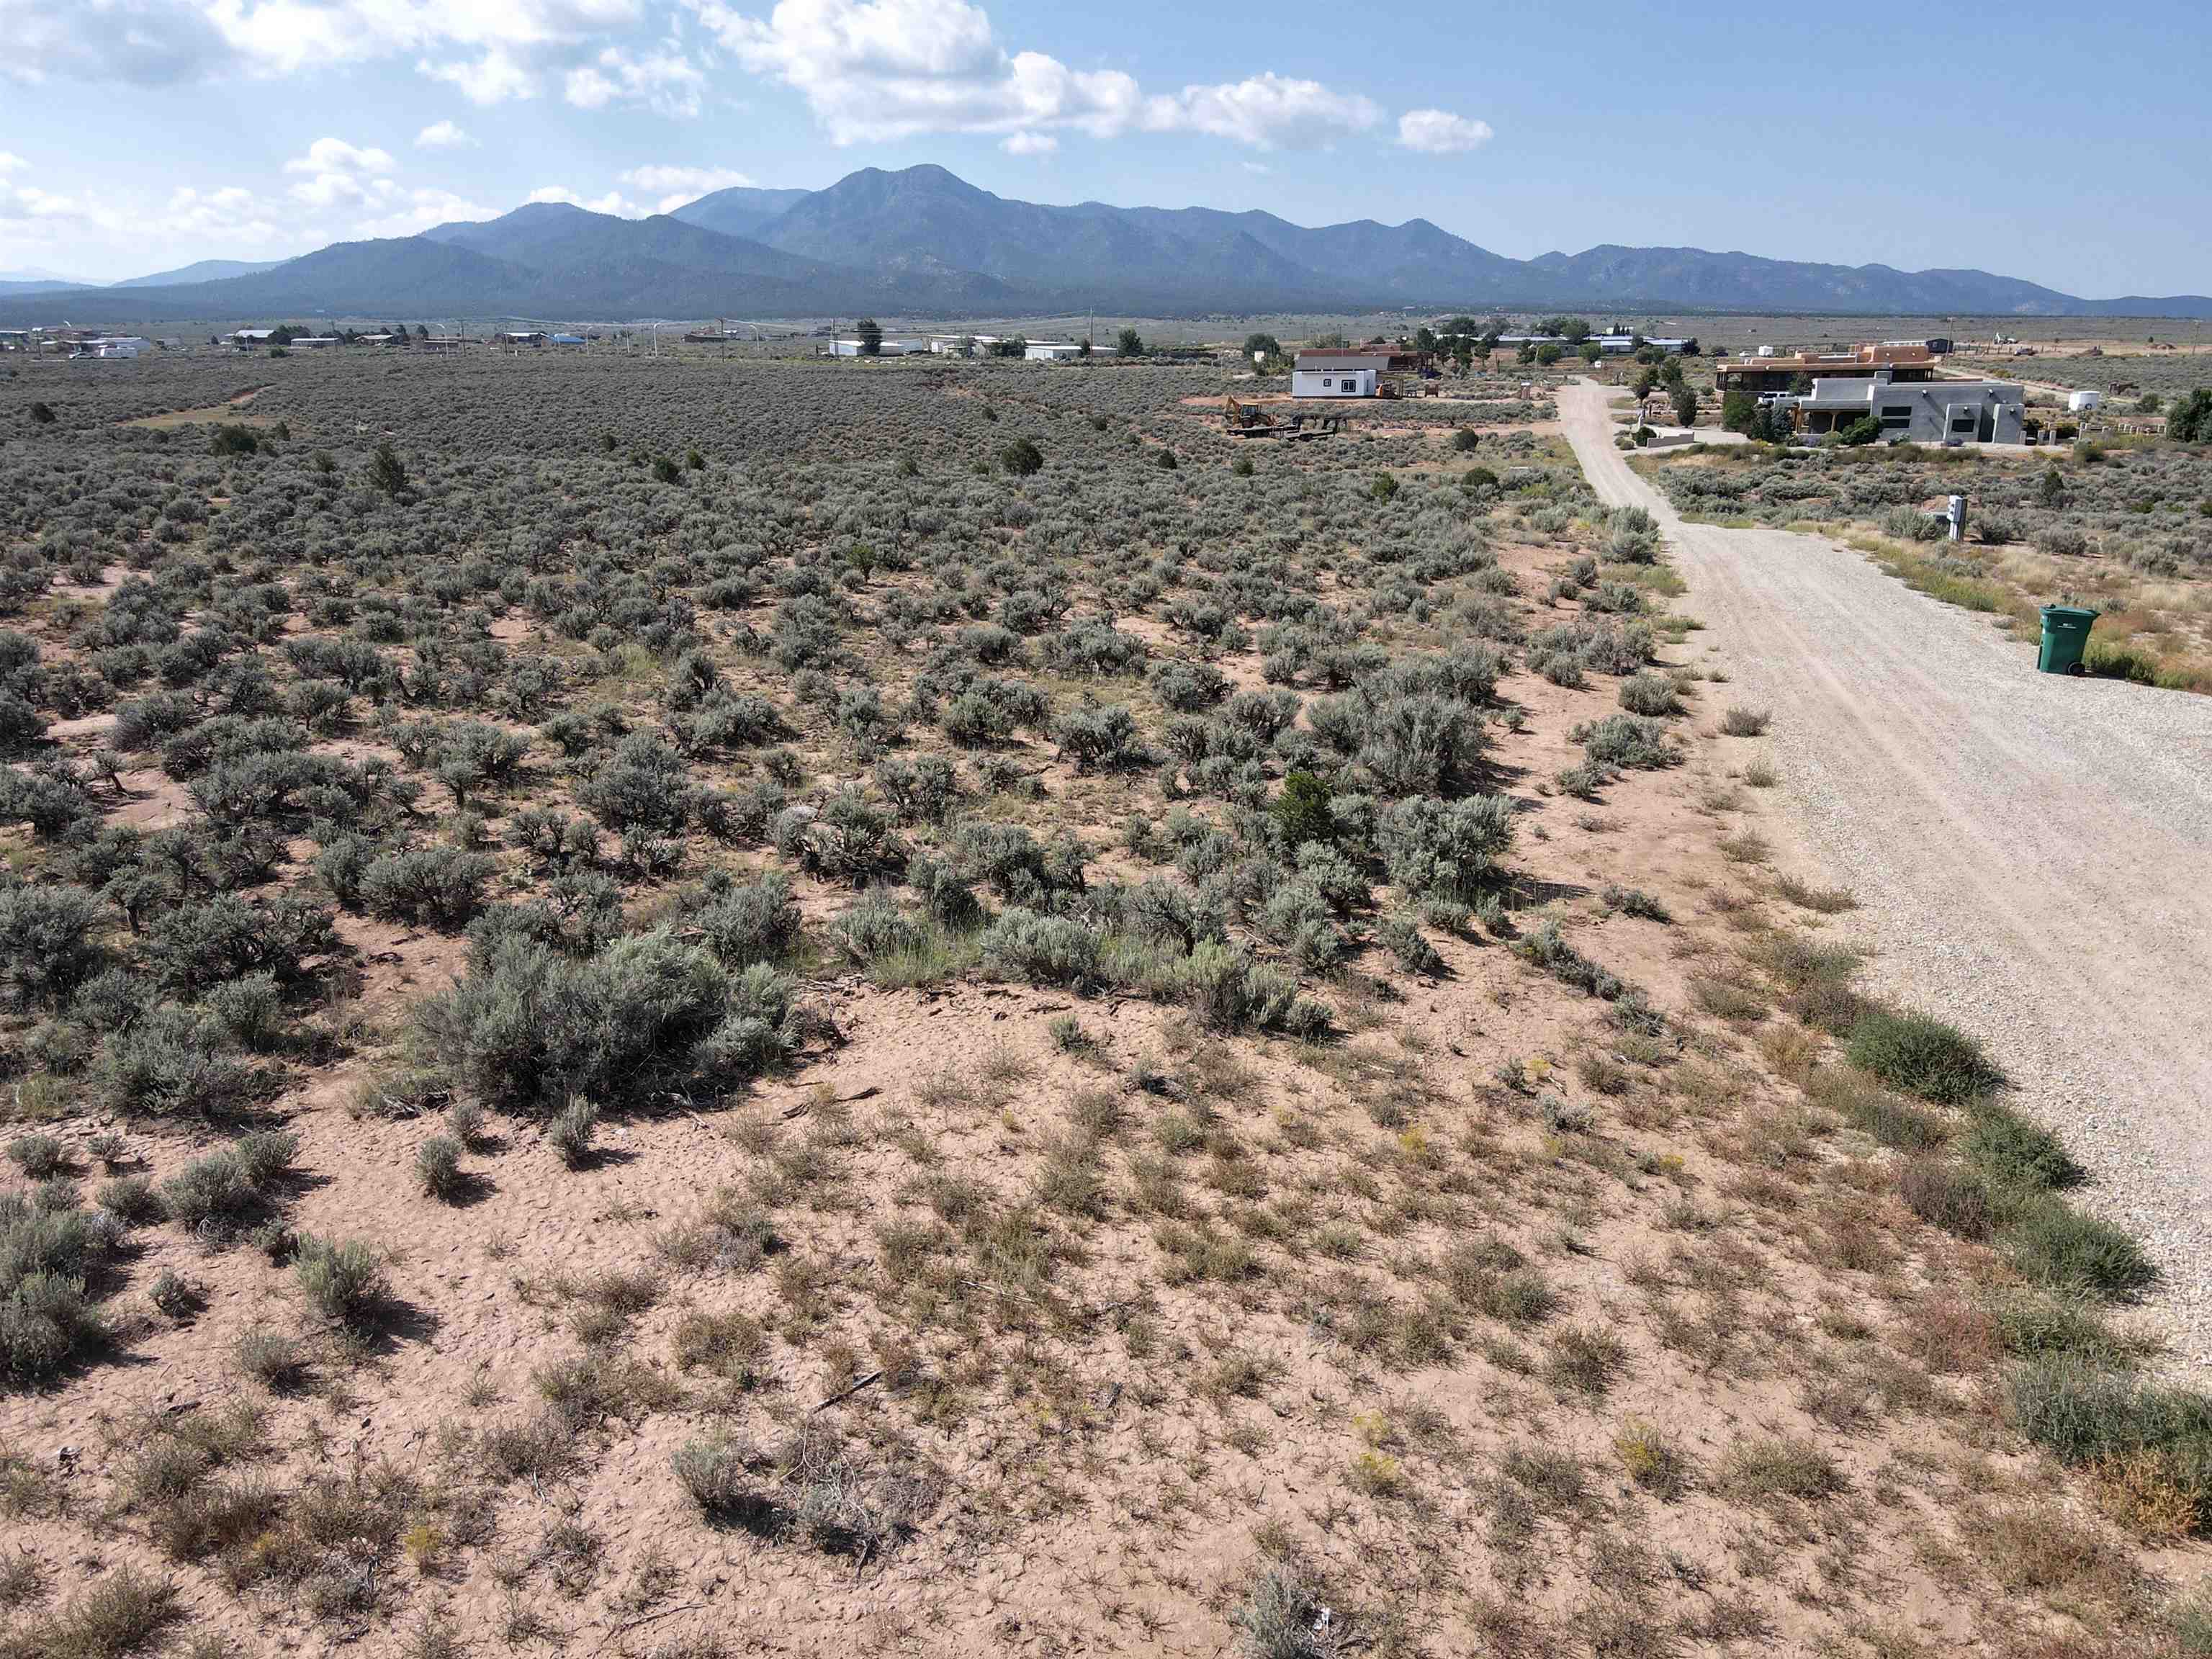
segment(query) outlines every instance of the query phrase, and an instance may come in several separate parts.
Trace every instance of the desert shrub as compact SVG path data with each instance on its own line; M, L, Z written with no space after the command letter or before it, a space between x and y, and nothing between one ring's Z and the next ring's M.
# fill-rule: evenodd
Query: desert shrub
M1721 729L1723 734L1734 737L1758 737L1766 731L1771 716L1765 712L1739 706L1731 706L1723 714Z
M1293 1568L1275 1565L1260 1572L1231 1617L1238 1634L1238 1650L1244 1659L1328 1659L1337 1645L1320 1630L1319 1604L1314 1593Z
M1680 713L1682 706L1671 678L1664 675L1642 671L1621 681L1617 696L1622 708L1633 714L1646 716L1664 716Z
M803 869L826 878L858 884L903 859L905 854L888 814L849 787L836 793L818 809L792 807L778 819L775 832L778 849L796 859Z
M1042 915L1016 906L1002 913L984 932L981 940L983 961L992 970L1033 982L1080 987L1097 976L1103 940L1090 925L1074 918Z
M704 1516L714 1524L757 1528L771 1523L776 1512L767 1483L752 1474L749 1466L757 1455L745 1443L728 1437L687 1440L672 1455L672 1464L679 1485Z
M1419 921L1413 915L1395 912L1383 920L1377 928L1376 939L1407 971L1433 975L1443 972L1444 961L1420 930Z
M1656 721L1629 714L1619 714L1576 726L1570 732L1571 739L1583 744L1590 765L1605 769L1659 769L1674 764L1680 757L1665 739L1665 728Z
M20 1000L33 1002L55 1002L94 975L106 960L106 952L98 936L107 924L107 914L94 896L74 886L0 884L0 978Z
M323 1317L349 1330L361 1331L374 1322L390 1299L390 1287L380 1254L363 1240L336 1241L305 1235L299 1241L295 1273L309 1303Z
M1851 1061L1894 1087L1942 1104L1963 1105L2002 1085L2002 1077L1977 1042L1940 1020L1869 1006L1850 1028L1845 1052Z
M2212 1530L2212 1399L2196 1392L2149 1382L2068 1353L2033 1358L2014 1367L2008 1378L2012 1414L2027 1437L2069 1466L2094 1468L2111 1472L2147 1465L2157 1481L2185 1504L2193 1532Z
M88 1584L55 1613L39 1615L0 1639L11 1659L114 1659L158 1650L169 1627L185 1615L175 1586L167 1579L149 1577L125 1565Z
M1228 694L1229 682L1220 671L1210 664L1170 659L1155 665L1148 677L1155 696L1170 710L1187 713L1202 712L1221 701Z
M1135 719L1127 707L1115 706L1078 708L1063 716L1054 734L1062 752L1073 757L1079 771L1101 767L1140 763L1146 756Z
M636 827L672 834L681 832L690 819L696 791L682 756L659 734L636 731L620 739L609 760L575 786L577 801L616 832Z
M1255 959L1243 945L1210 939L1201 943L1177 966L1176 981L1201 1021L1214 1029L1233 1031L1255 1026L1302 1037L1317 1037L1328 1030L1328 1013L1319 1003L1297 994L1297 983L1288 974Z
M416 1178L425 1194L449 1203L466 1190L467 1179L460 1169L461 1143L452 1135L440 1134L428 1137L417 1146L415 1160Z
M1923 1152L1908 1158L1898 1166L1899 1193L1909 1209L1922 1220L1965 1239L1986 1238L1995 1227L2001 1206L1984 1181L1947 1158Z
M230 1053L220 1030L209 1020L185 1008L166 1006L154 1008L137 1022L103 1038L91 1072L94 1094L110 1109L132 1115L211 1118L234 1109L250 1094L253 1074Z
M770 1041L778 1041L792 984L757 963L736 982L710 950L678 941L671 927L623 937L580 960L523 937L497 939L458 985L421 1005L416 1018L426 1050L459 1083L488 1103L520 1111L551 1111L575 1093L602 1099L626 1098L705 1067L711 1058L725 1064L760 1050L763 1026ZM747 1006L738 993L749 988L756 1000Z
M404 921L425 921L446 930L456 929L465 924L480 908L482 887L497 868L495 861L486 854L434 845L394 850L371 860L361 872L358 890L361 904L374 915Z
M568 1168L576 1169L586 1166L593 1157L593 1139L599 1115L599 1108L588 1099L579 1096L569 1098L547 1125L546 1137Z
M2014 1267L2033 1283L2117 1298L2130 1297L2158 1282L2160 1273L2134 1239L2122 1229L2087 1214L2055 1198L2039 1195L2020 1205L2005 1233L2004 1246Z
M107 1326L87 1295L88 1280L106 1268L124 1231L109 1212L84 1211L65 1182L55 1188L0 1194L0 1364L11 1387L30 1386L47 1381L106 1338Z
M1960 1148L1969 1164L1991 1182L2027 1191L2051 1190L2078 1184L2086 1176L2055 1134L2002 1106L1985 1102L1979 1104Z
M1378 842L1392 886L1404 897L1444 896L1473 904L1495 872L1514 836L1513 807L1507 797L1494 795L1470 797L1452 802L1419 797L1395 802L1384 813L1378 826Z
M912 757L890 757L877 763L874 774L877 787L890 803L901 823L910 825L942 823L959 793L957 776L951 764L937 756L920 756Z
M779 871L770 870L754 881L711 889L708 902L689 911L688 921L726 967L739 969L757 962L778 963L787 959L798 945L803 924L789 879Z

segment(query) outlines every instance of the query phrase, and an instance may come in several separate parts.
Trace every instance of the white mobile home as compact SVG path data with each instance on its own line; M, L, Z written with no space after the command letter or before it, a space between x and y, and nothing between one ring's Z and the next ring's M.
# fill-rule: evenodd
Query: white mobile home
M864 343L856 337L832 339L830 353L832 356L857 358L872 355L887 358L902 356L927 350L921 342L882 338L874 354L864 350Z
M1081 347L1076 343L1063 342L1031 342L1025 344L1025 361L1051 362L1074 361L1081 356Z
M1372 368L1316 370L1295 369L1291 377L1291 392L1294 398L1373 398L1377 395L1380 381L1379 373Z

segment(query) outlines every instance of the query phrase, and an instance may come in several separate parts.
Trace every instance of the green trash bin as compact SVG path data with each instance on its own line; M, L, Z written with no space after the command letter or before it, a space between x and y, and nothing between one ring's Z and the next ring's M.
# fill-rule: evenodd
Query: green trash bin
M2086 672L2082 660L2093 623L2100 613L2095 610L2069 605L2056 605L2041 606L2042 632L2038 665L2039 672L2079 674Z

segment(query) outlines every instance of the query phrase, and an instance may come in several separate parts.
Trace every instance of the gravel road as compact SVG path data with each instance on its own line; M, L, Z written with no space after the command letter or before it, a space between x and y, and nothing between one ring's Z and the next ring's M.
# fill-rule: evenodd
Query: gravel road
M2140 1236L2166 1275L2147 1310L2162 1317L2183 1364L2212 1367L2212 698L2035 672L2032 650L1977 617L1909 590L1862 556L1820 536L1685 523L1613 447L1606 387L1570 387L1559 401L1565 433L1602 501L1642 506L1657 517L1690 590L1685 607L1704 623L1735 684L1729 700L1772 710L1773 755L1814 858L1861 902L1850 920L1875 952L1869 972L1876 988L1981 1036L2015 1082L2017 1104L2057 1131L2093 1177L2082 1200Z

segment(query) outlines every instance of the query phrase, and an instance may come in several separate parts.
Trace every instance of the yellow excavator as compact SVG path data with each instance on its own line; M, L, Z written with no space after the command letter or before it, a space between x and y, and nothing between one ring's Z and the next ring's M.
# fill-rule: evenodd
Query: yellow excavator
M1242 403L1231 395L1225 395L1223 416L1224 429L1233 437L1311 439L1328 437L1343 430L1342 415L1297 414L1279 423L1272 413L1257 405Z
M1224 400L1224 425L1231 435L1238 437L1277 435L1277 429L1273 416L1258 406L1242 403L1229 394Z

